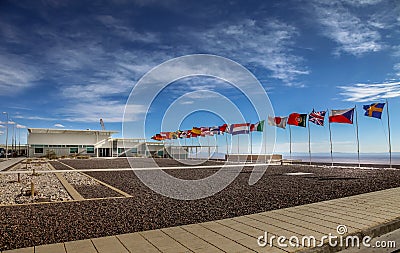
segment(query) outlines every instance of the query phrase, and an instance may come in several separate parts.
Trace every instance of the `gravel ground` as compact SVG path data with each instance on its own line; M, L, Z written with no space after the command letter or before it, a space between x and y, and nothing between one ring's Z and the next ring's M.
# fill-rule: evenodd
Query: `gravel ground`
M10 174L0 175L0 205L18 204L51 201L64 201L72 199L54 174L44 173L46 174L38 174L34 175L30 174L21 174L20 178L21 182L17 182L18 174ZM30 164L37 170L50 170L47 164L43 163L38 164ZM31 183L33 181L36 193L33 199L30 195ZM12 170L26 170L26 166L21 164L14 167ZM31 170L30 166L27 170Z
M77 172L72 172L70 173L63 173L63 175L68 182L86 199L96 198L115 197L121 197L122 195L99 183L92 178L89 177ZM58 170L70 170L70 168L61 163L57 161L50 161L51 165Z
M2 234L0 241L0 250L10 249L42 244L75 240L119 234L207 221L226 218L321 201L395 187L400 187L400 170L365 170L345 168L314 167L298 165L288 166L269 166L267 171L261 179L255 185L249 186L248 181L251 169L246 167L239 175L227 188L213 196L204 199L189 201L171 199L155 193L141 183L131 171L117 172L90 172L91 175L124 191L133 195L132 198L111 199L56 203L35 205L0 207L0 230ZM182 178L202 178L214 173L216 169L176 169L168 172ZM105 167L105 163L109 164L110 160L96 161L81 163L80 168ZM314 173L310 175L296 176L283 175L286 172L300 172ZM112 161L121 165L124 161ZM151 177L152 171L147 171Z

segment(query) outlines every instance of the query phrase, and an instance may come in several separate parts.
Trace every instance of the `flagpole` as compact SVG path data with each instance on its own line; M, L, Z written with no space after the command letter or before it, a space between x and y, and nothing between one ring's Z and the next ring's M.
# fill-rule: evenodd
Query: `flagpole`
M218 154L218 140L217 135L219 134L216 134L215 137L216 150L217 156Z
M356 121L356 134L357 144L357 148L358 164L359 166L357 167L360 167L360 153L359 140L358 125L358 115L356 107L356 104L355 106L354 109L355 107Z
M291 131L291 127L289 124L289 128L290 142L290 159L292 159L292 142Z
M250 141L250 150L251 154L250 158L251 162L253 162L252 155L253 154L252 149L252 132L250 132L250 138L251 136Z
M312 161L311 163L311 151L310 136L310 127L309 120L307 124L308 128L308 139L309 153L309 163L311 166Z
M239 156L240 150L239 141L240 137L239 139L239 134L237 135L237 139L238 149L237 147L238 151L238 157L237 155L238 159L238 163L240 161Z
M331 125L331 123L329 117L329 109L327 109L328 113L328 125L330 137L330 147L331 163L333 167L333 153L332 140Z
M389 104L387 98L386 100L387 108L386 106L387 111L387 115L388 129L388 135L389 151L389 156L390 164L390 168L392 168L392 157L391 140L390 128L389 113Z
M265 143L264 142L265 148L265 163L267 163L267 146L266 131L266 126L264 121L264 127L263 125L264 129L263 128L264 132L264 141Z
M227 133L225 134L226 140L226 148L227 160L228 162L229 151L228 142L228 138Z

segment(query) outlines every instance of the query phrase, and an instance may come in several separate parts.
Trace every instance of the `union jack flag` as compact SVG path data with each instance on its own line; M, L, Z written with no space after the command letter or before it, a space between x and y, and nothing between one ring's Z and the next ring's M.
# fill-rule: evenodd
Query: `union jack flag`
M324 119L326 112L327 111L321 111L317 112L313 110L309 115L309 121L317 125L323 126L324 124Z

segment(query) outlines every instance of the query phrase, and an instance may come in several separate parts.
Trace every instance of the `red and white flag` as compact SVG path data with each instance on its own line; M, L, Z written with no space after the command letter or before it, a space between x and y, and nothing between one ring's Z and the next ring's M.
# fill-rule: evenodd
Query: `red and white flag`
M272 126L274 126L285 129L286 127L287 122L288 118L286 117L274 117L268 116L268 124Z

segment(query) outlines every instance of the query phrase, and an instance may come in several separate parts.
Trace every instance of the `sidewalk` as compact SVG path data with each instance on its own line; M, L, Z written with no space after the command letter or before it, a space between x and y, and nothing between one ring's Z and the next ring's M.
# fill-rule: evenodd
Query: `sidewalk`
M334 235L339 236L337 229L340 224L342 229L347 230L343 237L350 235L367 235L373 237L388 233L400 228L400 187L381 191L294 207L209 222L120 235L32 247L3 252L34 253L54 253L61 252L65 253L90 252L187 252L293 252L297 251L324 252L334 252L340 248L333 248L326 244L322 247L312 249L301 246L297 247L286 247L279 245L277 239L273 239L273 246L268 245L264 247L258 246L257 239L268 231L268 241L274 236L284 236L288 238L295 236L299 238L306 236L314 236L319 244L323 236ZM400 239L396 236L385 236L381 238L397 238L396 246L400 245ZM287 239L281 243L288 243ZM358 252L353 248L351 252Z
M22 158L9 158L8 160L1 162L0 163L0 172L16 164L25 159L27 158L24 157Z

